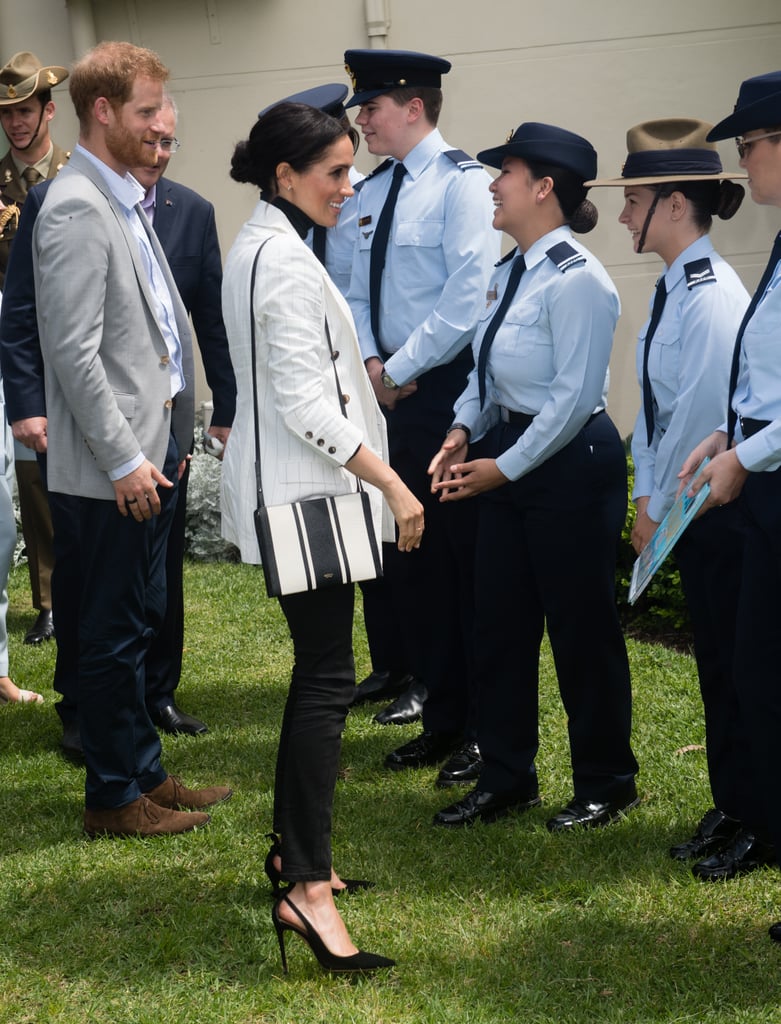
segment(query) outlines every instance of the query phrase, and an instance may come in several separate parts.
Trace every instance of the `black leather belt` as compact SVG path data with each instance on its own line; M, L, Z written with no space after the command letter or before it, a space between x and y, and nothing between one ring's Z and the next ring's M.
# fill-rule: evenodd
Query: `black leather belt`
M739 420L744 438L749 438L760 431L767 427L771 421L767 421L747 418L740 416Z
M519 427L523 433L531 424L535 418L536 414L529 414L510 410L504 407L500 407L500 417L503 422ZM584 426L588 426L598 416L605 410L598 410L589 417ZM753 423L759 421L749 421Z

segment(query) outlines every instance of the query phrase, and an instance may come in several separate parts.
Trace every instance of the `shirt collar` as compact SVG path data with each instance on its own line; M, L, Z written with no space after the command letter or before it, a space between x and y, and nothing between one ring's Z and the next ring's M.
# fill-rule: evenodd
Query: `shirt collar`
M95 155L79 144L75 149L94 165L106 182L112 194L126 211L132 210L143 198L145 191L138 181L128 171L123 177L118 174Z
M708 233L697 239L683 251L663 273L667 294L686 276L684 268L686 264L695 260L708 257L715 251Z
M572 234L570 229L567 225L563 225L545 234L535 241L523 255L527 271L547 257L547 250L562 241L572 241Z
M30 166L34 167L41 175L43 179L47 179L53 158L54 145L50 142L50 146L46 154L38 161L34 164L30 165L21 160L17 159L13 152L11 154L12 161L20 177L22 176L24 171Z
M435 128L418 143L407 155L402 162L407 172L414 181L425 169L431 161L444 147L444 141L439 131Z

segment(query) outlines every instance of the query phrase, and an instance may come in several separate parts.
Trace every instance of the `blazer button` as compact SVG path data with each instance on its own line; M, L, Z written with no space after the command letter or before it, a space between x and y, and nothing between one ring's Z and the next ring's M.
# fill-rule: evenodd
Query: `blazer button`
M333 446L331 446L328 448L328 452L331 454L335 454L337 449Z
M324 439L320 438L316 442L318 446L322 446L325 444Z
M349 403L350 402L350 398L349 394L343 394L342 397L343 402L345 405Z
M161 365L166 366L170 363L170 356L168 355L165 355L161 356L160 361Z
M164 403L164 407L167 409L171 409L173 406L173 400L169 398Z
M313 432L309 431L308 430L305 434L305 438L308 439L312 439L313 437Z

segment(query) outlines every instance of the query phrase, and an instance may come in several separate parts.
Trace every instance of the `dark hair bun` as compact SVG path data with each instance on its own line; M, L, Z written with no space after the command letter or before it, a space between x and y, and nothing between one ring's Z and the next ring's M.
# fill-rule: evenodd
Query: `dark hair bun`
M714 211L719 218L723 220L727 220L732 218L741 206L745 193L745 189L741 184L728 180L724 180L719 191L718 203Z
M569 219L569 225L572 231L576 233L583 234L590 232L596 225L598 220L598 211L594 204L586 197L573 212Z
M250 181L251 166L249 152L249 147L247 141L242 141L237 144L231 159L231 165L230 174L231 178L238 182L243 183Z

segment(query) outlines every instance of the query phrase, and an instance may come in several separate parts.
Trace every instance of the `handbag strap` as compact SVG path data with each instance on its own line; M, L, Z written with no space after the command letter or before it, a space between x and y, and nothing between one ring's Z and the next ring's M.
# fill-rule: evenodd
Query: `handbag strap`
M258 507L265 505L262 486L260 444L259 435L259 421L257 379L256 334L254 311L254 292L258 263L261 251L269 239L265 239L260 245L254 258L251 272L250 285L250 327L254 428L255 452L255 467L257 498ZM346 404L340 385L336 364L337 353L334 352L327 317L324 312L325 332L335 379L337 394L342 415L347 418ZM361 480L357 478L357 491L363 491Z

